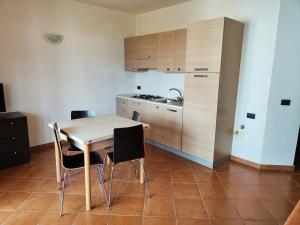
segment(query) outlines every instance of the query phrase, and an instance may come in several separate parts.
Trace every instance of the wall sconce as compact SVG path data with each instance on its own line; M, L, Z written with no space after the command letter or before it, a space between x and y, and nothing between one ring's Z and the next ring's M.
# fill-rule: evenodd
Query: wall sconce
M46 40L50 43L55 44L60 44L63 40L64 36L63 38L63 35L58 34L46 33L44 35Z

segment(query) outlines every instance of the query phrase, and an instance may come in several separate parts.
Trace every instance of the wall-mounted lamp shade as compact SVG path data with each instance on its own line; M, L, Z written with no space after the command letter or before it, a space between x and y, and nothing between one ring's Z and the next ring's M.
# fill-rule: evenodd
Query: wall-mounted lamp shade
M63 40L63 36L58 34L45 33L45 37L47 41L53 44L60 44Z

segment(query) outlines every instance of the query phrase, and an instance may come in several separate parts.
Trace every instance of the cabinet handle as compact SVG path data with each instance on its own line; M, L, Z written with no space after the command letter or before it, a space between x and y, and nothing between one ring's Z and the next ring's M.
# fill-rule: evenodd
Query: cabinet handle
M171 69L169 68L165 69L168 71Z
M151 56L147 56L145 57L136 59L139 60L146 60L151 58Z
M209 76L207 75L194 75L195 78L207 78Z
M10 125L14 125L14 122L10 122Z
M159 109L159 106L156 106L156 109Z
M194 68L195 71L208 71L208 68Z
M169 111L173 112L177 112L177 110L173 109L166 109Z
M12 137L12 141L15 141L17 139L14 137Z
M179 71L181 71L181 68L176 69Z
M17 152L14 152L14 155L17 155Z

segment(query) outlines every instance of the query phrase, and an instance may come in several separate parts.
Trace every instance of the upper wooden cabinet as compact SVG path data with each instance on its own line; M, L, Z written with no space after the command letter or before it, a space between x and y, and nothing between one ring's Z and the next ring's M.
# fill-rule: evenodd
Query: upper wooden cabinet
M157 35L157 69L161 71L170 72L184 72L185 64L186 41L187 29L183 29L179 30L171 31L159 33Z
M221 72L221 67L222 61L227 57L232 57L229 55L223 56L223 51L226 47L224 42L225 38L229 38L236 39L237 43L242 35L239 31L242 30L235 28L238 26L243 28L243 24L225 17L222 18L214 19L193 23L188 25L187 39L186 64L186 72Z
M125 66L125 70L134 71L134 70L143 69L156 68L156 45L157 35L155 34L149 34L151 35L147 35L127 38L124 39L124 44Z

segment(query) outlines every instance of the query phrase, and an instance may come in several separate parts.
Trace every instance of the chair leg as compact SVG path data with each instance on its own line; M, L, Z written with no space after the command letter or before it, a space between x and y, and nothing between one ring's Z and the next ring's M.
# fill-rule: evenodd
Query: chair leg
M104 183L104 171L103 169L104 165L99 165L98 167L97 165L98 171L99 181L99 185L100 189L102 189L103 190L106 203L107 205L108 203L108 199L107 194Z
M147 176L143 162L142 165L144 173L144 178L147 192L149 198L151 198L151 194L150 194L148 185Z
M59 191L61 203L60 208L60 216L63 216L63 212L64 200L64 194L65 180L64 181L66 172L64 173L64 177L63 175L63 171L61 171L61 178Z
M110 177L110 187L109 192L108 203L108 207L112 206L111 205L111 196L112 188L113 174L114 170L114 166L112 163L112 167Z

